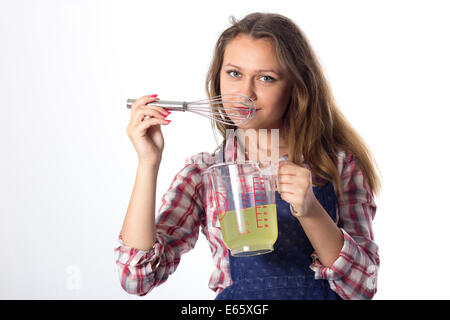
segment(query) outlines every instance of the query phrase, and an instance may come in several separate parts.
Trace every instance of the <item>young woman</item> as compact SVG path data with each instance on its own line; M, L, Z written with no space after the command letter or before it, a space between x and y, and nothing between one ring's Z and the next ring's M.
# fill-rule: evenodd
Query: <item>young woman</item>
M214 213L213 197L202 179L202 172L212 163L226 161L236 152L234 143L227 141L226 130L237 128L213 122L224 139L216 154L200 153L189 158L163 197L159 213L155 220L155 195L157 176L164 145L160 125L168 125L167 113L163 108L146 104L159 100L155 95L142 97L133 104L127 132L138 154L139 164L134 188L115 252L122 287L129 293L143 295L162 283L176 270L182 254L194 248L200 229L209 242L215 267L208 286L217 293L217 299L371 299L376 292L377 271L379 266L378 247L374 241L372 223L376 210L374 196L380 189L379 179L368 147L338 109L314 52L300 28L286 17L277 14L253 13L238 21L234 20L218 39L206 83L206 90L210 97L223 93L239 93L250 97L257 106L255 117L240 128L248 129L279 129L279 151L278 189L276 201L279 233L274 251L260 256L237 258L230 255L223 241L221 233L212 220ZM255 267L264 272L254 274Z

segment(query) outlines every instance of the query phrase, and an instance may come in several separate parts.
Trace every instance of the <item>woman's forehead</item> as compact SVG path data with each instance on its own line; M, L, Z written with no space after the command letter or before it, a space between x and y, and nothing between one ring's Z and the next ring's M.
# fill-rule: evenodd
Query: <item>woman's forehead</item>
M279 65L275 53L274 47L271 41L267 39L254 39L249 36L237 36L228 43L225 48L223 63L224 66L229 64L235 67L245 68L257 70L268 70L279 71Z

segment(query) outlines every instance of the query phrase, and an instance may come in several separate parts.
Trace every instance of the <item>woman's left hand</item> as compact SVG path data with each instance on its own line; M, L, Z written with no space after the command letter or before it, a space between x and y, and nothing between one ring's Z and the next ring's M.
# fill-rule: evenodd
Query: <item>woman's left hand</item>
M311 171L290 161L279 161L278 180L278 191L282 199L290 204L291 212L297 218L308 216L312 214L312 209L318 204L312 188L312 176Z

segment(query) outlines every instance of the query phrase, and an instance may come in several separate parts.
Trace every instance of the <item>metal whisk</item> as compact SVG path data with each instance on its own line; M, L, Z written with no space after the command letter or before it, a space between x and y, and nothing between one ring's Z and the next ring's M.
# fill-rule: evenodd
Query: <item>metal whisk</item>
M192 112L221 123L229 125L237 125L242 124L253 118L256 111L254 103L250 98L240 94L224 94L213 97L214 98L189 102L173 101L165 101L161 100L147 104L163 107L164 109L178 111L187 111ZM136 99L127 99L127 107L129 110Z

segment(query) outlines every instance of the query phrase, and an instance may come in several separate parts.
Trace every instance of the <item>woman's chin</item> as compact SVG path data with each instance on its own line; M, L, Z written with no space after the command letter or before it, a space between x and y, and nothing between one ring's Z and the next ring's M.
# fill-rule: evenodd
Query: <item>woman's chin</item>
M247 123L249 124L240 124L236 126L236 129L241 129L245 130L250 129L256 129L258 128L254 125Z

